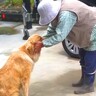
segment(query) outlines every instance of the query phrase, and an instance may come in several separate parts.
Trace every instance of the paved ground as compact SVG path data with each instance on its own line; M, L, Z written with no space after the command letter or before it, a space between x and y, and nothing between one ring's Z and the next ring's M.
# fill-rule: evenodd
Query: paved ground
M80 76L80 67L78 61L80 60L72 58L68 56L62 47L61 43L59 44L49 48L43 48L41 54L41 55L37 63L35 64L34 69L32 73L30 81L29 96L80 96L73 93L77 88L74 88L70 85L74 82L77 82L79 80ZM0 69L3 66L11 52L13 51L25 42L26 41L22 40L23 34L22 32L23 26L21 25L20 27L20 25L17 27L16 28L21 30L21 32L19 34L11 35L0 35ZM45 32L46 32L46 27L39 26L37 25L33 25L33 29L29 30L30 34L31 35L35 33L41 34ZM95 92L83 95L79 95L82 96L96 96L96 90ZM96 82L95 84L95 91L96 89ZM0 22L1 26L3 23L1 24ZM10 25L9 23L8 26Z

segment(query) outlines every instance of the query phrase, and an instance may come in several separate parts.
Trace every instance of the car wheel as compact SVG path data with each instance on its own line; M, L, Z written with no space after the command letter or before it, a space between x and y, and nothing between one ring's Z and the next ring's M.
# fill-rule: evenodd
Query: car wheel
M79 47L73 44L70 40L66 39L62 42L62 44L64 49L68 55L75 58L79 58Z

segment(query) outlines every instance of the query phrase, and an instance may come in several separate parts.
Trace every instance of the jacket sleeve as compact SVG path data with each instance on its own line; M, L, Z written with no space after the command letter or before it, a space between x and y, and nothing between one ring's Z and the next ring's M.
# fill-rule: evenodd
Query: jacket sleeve
M44 46L44 47L48 47L52 46L61 42L66 38L73 27L75 25L77 18L76 14L72 12L68 11L64 11L60 12L58 25L57 26L55 29L49 26L49 27L47 28L51 30L47 30L47 33L45 37L47 37L42 41Z
M43 38L47 39L48 38L56 34L55 27L54 27L50 24L49 23L47 30L47 31L44 35L43 33Z

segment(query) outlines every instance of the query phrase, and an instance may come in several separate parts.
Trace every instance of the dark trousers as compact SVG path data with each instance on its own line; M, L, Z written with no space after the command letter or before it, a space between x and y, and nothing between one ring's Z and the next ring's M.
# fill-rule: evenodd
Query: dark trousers
M31 12L31 7L30 0L23 0L23 2L25 6L25 7L30 14Z
M83 70L83 74L85 74L85 78L86 76L89 80L90 85L92 83L94 83L95 74L96 68L96 51L87 51L82 48L81 47L79 51L80 57L80 63L81 67Z

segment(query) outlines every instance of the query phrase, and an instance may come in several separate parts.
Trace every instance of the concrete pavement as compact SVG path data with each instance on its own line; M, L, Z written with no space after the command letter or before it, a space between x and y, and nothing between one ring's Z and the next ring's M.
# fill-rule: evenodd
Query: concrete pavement
M43 48L41 52L41 55L37 63L35 64L34 69L31 75L30 84L29 92L29 96L78 96L80 95L76 95L72 92L78 88L74 88L70 85L73 83L78 81L80 77L80 71L79 60L77 59L72 58L67 55L62 46L61 43L49 48ZM20 32L19 34L11 35L0 35L0 69L3 66L10 54L12 52L26 41L22 39L23 35L22 30L23 32L23 26L22 24L18 26L15 28L20 30ZM37 33L41 35L45 32L46 32L46 26L44 27L36 25L33 25L33 27L30 31L29 29L29 34L31 35L35 33ZM79 96L96 96L96 82L95 85L95 92L87 94L81 95ZM10 25L9 23L8 27ZM14 27L14 24L13 25Z

